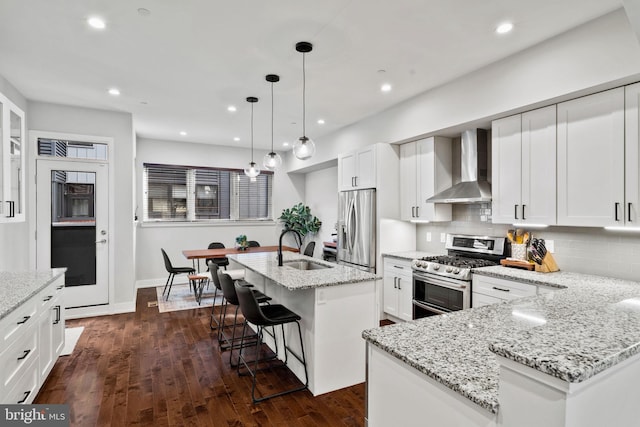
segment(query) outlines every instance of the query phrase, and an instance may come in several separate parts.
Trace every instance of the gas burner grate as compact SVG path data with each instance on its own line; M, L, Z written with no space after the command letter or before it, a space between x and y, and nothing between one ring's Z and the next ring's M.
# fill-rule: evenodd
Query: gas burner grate
M488 266L494 266L498 263L489 260L477 258L469 258L456 256L446 255L442 255L440 256L433 256L425 257L421 258L421 260L461 268L476 268Z

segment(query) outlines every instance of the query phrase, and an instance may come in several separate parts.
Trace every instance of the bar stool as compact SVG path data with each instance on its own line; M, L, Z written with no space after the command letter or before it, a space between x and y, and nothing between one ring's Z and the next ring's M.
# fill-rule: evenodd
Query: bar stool
M237 294L233 279L222 270L218 270L218 275L224 297L226 302L223 308L223 313L221 316L218 331L218 339L221 350L230 350L229 362L232 367L237 366L232 362L233 350L241 347L242 343L242 339L244 335L236 337L236 327L239 326L237 321L238 313L240 308ZM254 296L257 303L267 303L272 299L258 290L252 289L252 286L243 280L237 282L239 287L245 289ZM235 308L233 324L231 326L232 329L230 338L224 331L227 326L225 321L229 305L234 305Z
M279 304L260 306L257 299L250 289L236 284L235 289L245 320L243 327L243 340L249 322L257 327L257 338L255 344L255 358L251 362L245 359L244 351L246 347L242 339L240 345L237 368L240 375L240 364L244 366L252 377L252 387L251 392L253 403L257 403L271 398L307 389L308 385L308 375L300 324L301 317L284 306ZM304 367L305 377L304 385L258 398L255 395L258 367L259 362L271 361L275 359L278 355L261 359L259 355L263 334L263 329L269 326L273 327L281 325L285 354L284 367L288 360L288 353L292 354ZM284 330L284 324L296 322L299 335L301 350L301 357L286 345L286 336ZM248 365L253 362L253 369Z
M208 286L209 279L207 275L193 274L189 274L188 279L192 286L195 296L195 298L199 305L201 304L201 300L204 287L206 285Z
M222 295L222 289L218 273L220 267L212 260L208 260L208 268L211 276L211 280L214 284L215 287L214 292L214 300L212 306L210 325L211 330L213 330L220 327L223 311L221 306L220 313L216 318L215 311L215 304L219 290ZM244 278L244 270L240 269L241 270L225 270L225 273L229 275L233 280L239 280ZM226 300L224 300L222 306L226 305ZM219 342L220 340L220 336L218 336ZM214 327L214 321L216 325Z

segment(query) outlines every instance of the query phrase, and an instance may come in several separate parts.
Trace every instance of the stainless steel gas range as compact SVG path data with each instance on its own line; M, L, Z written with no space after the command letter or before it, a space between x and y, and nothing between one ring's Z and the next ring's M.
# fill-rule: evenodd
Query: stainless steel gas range
M412 261L413 277L413 319L439 314L443 314L471 307L471 273L473 268L497 265L500 259L505 258L507 249L506 238L502 237L460 235L455 234L447 234L446 243L447 255L426 257Z

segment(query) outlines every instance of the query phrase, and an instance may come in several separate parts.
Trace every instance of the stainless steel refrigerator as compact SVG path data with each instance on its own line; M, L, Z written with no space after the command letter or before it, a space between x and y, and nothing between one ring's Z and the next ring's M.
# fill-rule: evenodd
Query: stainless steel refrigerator
M339 192L338 215L338 247L337 258L339 263L348 266L375 273L376 268L376 194L375 189L359 190Z

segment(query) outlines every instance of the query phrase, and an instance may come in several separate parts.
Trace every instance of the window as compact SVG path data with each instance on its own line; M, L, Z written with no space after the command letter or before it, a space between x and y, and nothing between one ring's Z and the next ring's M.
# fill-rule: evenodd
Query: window
M254 182L244 175L243 170L154 164L144 164L144 198L143 215L144 221L197 221L272 220L272 205L271 207L273 173L267 172L258 176Z

